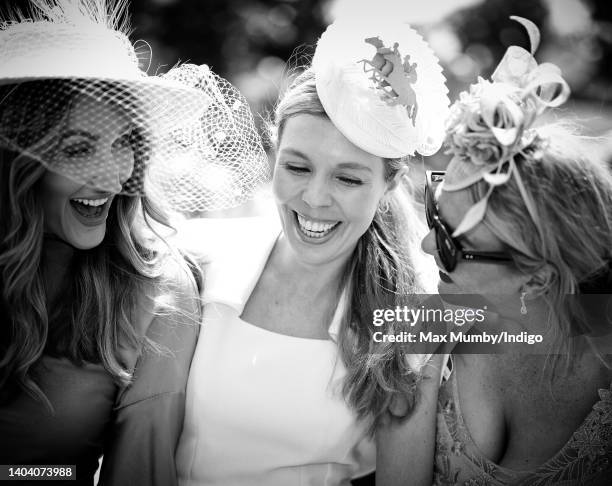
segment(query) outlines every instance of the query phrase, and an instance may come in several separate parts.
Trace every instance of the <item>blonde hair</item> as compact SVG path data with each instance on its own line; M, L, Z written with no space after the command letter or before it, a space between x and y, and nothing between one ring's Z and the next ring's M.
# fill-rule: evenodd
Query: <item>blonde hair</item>
M43 280L44 213L37 196L37 185L47 171L40 163L24 154L0 147L0 285L2 292L0 299L0 313L8 318L0 329L0 398L9 397L15 386L51 406L32 378L31 371L43 354L62 355L77 364L88 362L100 362L119 384L127 384L131 378L131 371L121 358L118 347L137 347L143 341L134 328L138 300L145 294L155 297L154 293L171 293L173 284L164 269L170 259L191 280L195 297L198 291L191 272L196 272L195 267L189 267L176 248L162 241L154 229L155 224L169 225L166 217L149 198L116 196L109 212L106 232L103 242L93 249L75 252L62 300L66 304L50 308L46 298ZM0 122L4 122L2 114L10 111L10 116L38 117L38 143L46 137L52 137L69 111L75 93L58 89L65 97L64 103L45 104L43 98L38 106L29 105L23 106L2 93L15 87L4 87L0 94ZM62 81L37 81L18 88L48 93L49 83L60 86ZM136 218L142 216L140 226L151 228L148 237L142 236ZM136 165L144 165L143 154L135 150ZM39 90L43 84L47 90Z
M585 148L585 140L567 125L556 124L538 128L539 142L539 157L516 155L517 167L531 205L538 212L539 226L529 217L526 204L513 177L507 184L497 187L490 196L484 222L508 247L518 268L527 275L534 275L537 280L537 290L548 306L549 324L556 335L551 353L571 353L571 336L588 327L583 309L579 302L580 286L602 272L607 276L612 255L612 176L603 162L588 155L590 151ZM474 201L480 200L487 190L487 185L482 181L471 187Z

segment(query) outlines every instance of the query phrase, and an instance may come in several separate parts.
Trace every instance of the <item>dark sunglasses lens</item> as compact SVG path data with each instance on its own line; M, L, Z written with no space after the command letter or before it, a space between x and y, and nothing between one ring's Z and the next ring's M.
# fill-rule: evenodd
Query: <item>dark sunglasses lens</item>
M435 233L436 231L436 239L440 260L447 272L452 272L456 266L457 260L457 250L450 236L444 227L440 224L436 224Z
M430 229L435 228L436 243L440 260L444 268L448 272L452 272L456 266L457 260L457 249L450 235L438 217L435 196L436 187L443 179L443 174L437 173L428 173L425 188L425 195L424 193L426 219Z
M425 211L426 221L428 225L429 229L432 229L434 225L434 218L435 210L433 206L434 202L433 201L433 197L428 187L426 185L424 198L425 206Z

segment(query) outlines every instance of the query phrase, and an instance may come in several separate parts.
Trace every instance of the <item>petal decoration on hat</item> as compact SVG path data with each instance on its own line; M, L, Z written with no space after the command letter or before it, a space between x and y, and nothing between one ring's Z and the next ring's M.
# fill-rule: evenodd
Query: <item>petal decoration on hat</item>
M530 41L530 51L532 55L536 52L540 44L541 36L537 25L530 20L519 16L510 16L510 19L516 21L525 27L527 31Z
M511 17L527 28L531 44L531 52L517 46L510 46L494 72L490 81L479 78L477 83L471 86L468 92L461 93L458 101L453 104L448 122L445 143L448 152L454 155L448 167L443 190L448 191L462 190L482 180L489 184L487 195L466 213L465 220L461 222L455 232L455 236L471 229L485 216L488 197L493 189L507 183L511 178L515 180L530 216L537 227L539 219L536 209L526 190L516 166L515 156L520 154L531 160L536 160L541 151L536 149L544 143L532 125L547 108L558 107L566 101L570 93L569 86L562 77L560 69L556 65L549 63L538 65L533 55L540 41L539 31L533 22L517 17Z
M495 173L485 172L483 175L483 179L488 182L492 186L499 186L507 183L511 177L511 173L509 171L505 173Z
M520 128L523 124L524 116L523 110L516 104L516 90L504 84L489 84L484 86L480 96L480 111L482 119L498 141L505 146L510 146L515 143L520 134Z
M491 190L483 198L472 206L469 209L462 220L453 233L451 237L456 237L468 232L478 224L483 219L486 212L488 200Z

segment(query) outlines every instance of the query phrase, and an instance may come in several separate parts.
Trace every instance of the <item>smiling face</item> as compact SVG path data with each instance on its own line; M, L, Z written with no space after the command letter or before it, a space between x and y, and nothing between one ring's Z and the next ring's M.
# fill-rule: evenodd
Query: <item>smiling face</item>
M440 280L438 287L440 294L453 294L457 293L502 296L517 295L527 279L512 263L503 263L470 261L459 259L457 265L452 273L448 274L444 271L439 259L434 228L422 240L422 249L434 257L440 271ZM468 188L463 190L450 192L442 190L437 193L438 211L440 218L452 232L459 225L466 213L475 204ZM507 247L485 224L481 222L471 230L457 238L464 250L495 252L502 252L507 251Z
M100 244L104 238L108 213L114 196L121 191L122 185L130 176L134 166L134 156L131 144L132 127L128 119L116 109L109 105L84 96L76 98L61 134L57 149L50 164L55 171L47 170L40 183L40 200L44 213L45 232L53 235L78 249L90 249ZM96 174L103 174L103 178L95 179ZM75 174L70 178L61 174Z
M358 148L343 136L326 117L301 114L287 119L279 144L277 160L273 180L273 188L285 235L296 256L303 262L313 265L318 265L349 258L359 239L369 227L381 200L390 187L384 178L385 169L383 160Z

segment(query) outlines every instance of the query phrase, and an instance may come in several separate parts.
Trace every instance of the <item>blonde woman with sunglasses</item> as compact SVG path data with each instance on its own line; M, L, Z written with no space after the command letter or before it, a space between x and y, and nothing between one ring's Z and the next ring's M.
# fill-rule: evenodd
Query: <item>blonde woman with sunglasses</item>
M421 246L436 259L441 277L438 287L440 294L478 294L488 311L488 319L474 332L505 332L508 336L540 336L532 342L520 344L510 340L497 347L494 355L458 344L446 366L438 396L434 481L435 485L608 484L612 474L612 380L610 335L612 324L605 312L597 314L589 299L591 293L607 294L611 292L612 178L603 163L590 155L586 145L561 124L542 126L534 124L546 109L562 105L570 92L556 65L535 63L533 55L539 37L536 26L524 19L517 19L528 28L534 49L531 53L512 45L490 80L481 79L452 106L445 147L454 155L445 173L427 173L425 202L430 231ZM594 303L608 305L608 297L603 295ZM402 484L411 484L407 476Z

